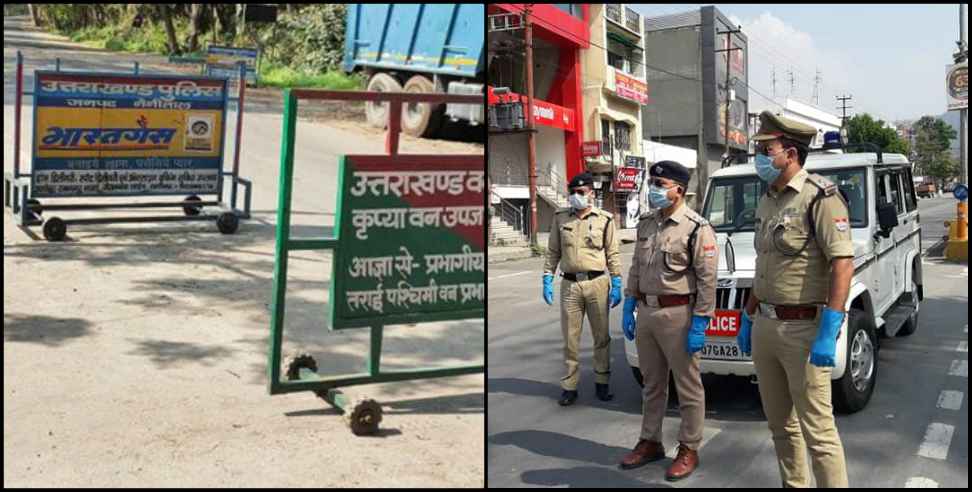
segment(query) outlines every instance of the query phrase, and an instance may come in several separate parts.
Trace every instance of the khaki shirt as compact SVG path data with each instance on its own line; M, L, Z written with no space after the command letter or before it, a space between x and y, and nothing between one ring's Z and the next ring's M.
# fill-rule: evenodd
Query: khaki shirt
M687 294L696 294L696 300L693 313L700 316L714 316L718 261L718 253L714 230L705 219L683 203L668 218L664 218L660 211L654 211L644 215L638 223L636 247L627 280L626 296ZM689 237L697 225L693 251L689 250ZM693 268L688 268L691 255Z
M822 304L828 302L831 259L854 256L847 206L833 184L822 177L816 176L823 184L833 187L834 193L819 200L814 215L815 228L812 237L806 214L811 202L821 188L811 182L809 172L801 169L779 193L770 188L760 200L756 211L754 240L757 254L753 293L760 301L780 305Z
M562 272L573 273L592 271L603 271L607 268L611 276L621 276L621 266L620 253L612 214L592 206L592 210L583 217L579 217L576 211L570 208L561 209L556 212L551 226L544 269L544 273L555 273L558 263Z

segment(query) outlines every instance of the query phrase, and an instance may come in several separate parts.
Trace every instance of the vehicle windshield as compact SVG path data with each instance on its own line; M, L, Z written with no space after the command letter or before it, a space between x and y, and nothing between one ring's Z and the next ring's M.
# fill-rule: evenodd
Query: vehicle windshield
M743 176L745 177L717 178L710 183L710 190L702 213L712 225L716 232L752 232L757 204L759 199L765 192L768 185L756 176ZM851 227L863 227L867 226L865 175L864 168L850 169L818 170L812 171L835 182L848 204Z

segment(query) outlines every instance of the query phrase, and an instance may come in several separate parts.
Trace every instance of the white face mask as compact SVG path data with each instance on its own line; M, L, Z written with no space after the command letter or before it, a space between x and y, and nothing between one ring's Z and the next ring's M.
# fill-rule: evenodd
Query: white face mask
M578 210L582 210L588 208L589 202L587 195L580 195L572 193L569 197L568 201L572 208Z

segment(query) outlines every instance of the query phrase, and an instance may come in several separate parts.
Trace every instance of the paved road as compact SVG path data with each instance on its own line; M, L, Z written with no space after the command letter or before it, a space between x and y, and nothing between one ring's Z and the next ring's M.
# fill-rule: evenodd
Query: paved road
M281 121L279 111L263 105L245 113L241 174L253 180L253 219L243 222L237 235L222 236L212 223L191 223L70 226L67 243L45 243L38 230L15 228L8 212L4 220L4 486L261 486L341 487L350 486L483 486L484 377L480 375L349 388L349 396L371 395L385 406L385 420L378 438L354 438L336 412L309 393L267 396L267 344L274 258ZM329 331L326 324L332 255L307 251L291 254L284 353L305 350L316 356L322 374L335 375L362 371L369 342L366 330ZM321 235L334 224L337 159L344 153L384 153L383 135L352 124L301 121L298 126L292 234L299 236ZM145 71L172 71L158 55L133 56L83 48L61 38L26 29L21 19L4 17L4 170L13 169L14 71L16 50L24 50L28 88L35 68L53 66L54 57L63 57L65 69L128 70L137 59ZM388 327L382 368L396 369L478 362L484 358L484 322L470 321ZM405 138L402 153L482 153L482 145ZM26 100L23 149L30 149L30 99ZM65 217L93 216L96 212L64 212ZM27 150L22 162L29 167Z
M702 465L691 478L673 485L663 480L667 459L628 472L617 469L617 462L637 441L640 424L640 392L625 361L620 306L611 312L613 402L599 402L593 395L591 343L586 327L582 343L580 400L573 407L561 408L556 404L562 367L558 308L546 306L540 298L540 259L489 265L487 471L488 486L647 487L779 487L775 455L755 387L740 377L706 377L706 422L700 454ZM944 487L968 487L967 347L968 274L966 265L947 264L936 258L924 258L925 299L920 310L920 330L911 337L882 340L877 387L867 408L855 414L838 416L837 422L846 451L851 486L868 487L937 486ZM954 206L954 200L939 198L919 202L923 223L929 226L925 244L934 244L935 229ZM672 405L663 423L667 446L674 447L679 417ZM630 265L632 245L622 246L624 265Z

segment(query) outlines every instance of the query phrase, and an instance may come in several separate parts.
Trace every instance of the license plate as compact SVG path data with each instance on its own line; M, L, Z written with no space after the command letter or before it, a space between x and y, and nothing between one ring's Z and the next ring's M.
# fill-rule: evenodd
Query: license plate
M701 352L702 357L706 359L727 360L749 360L749 358L743 355L738 346L735 342L711 342L707 341L704 346Z
M735 310L715 310L714 315L710 322L710 324L706 331L706 335L710 336L735 337L738 333L739 328L741 324L741 311Z

